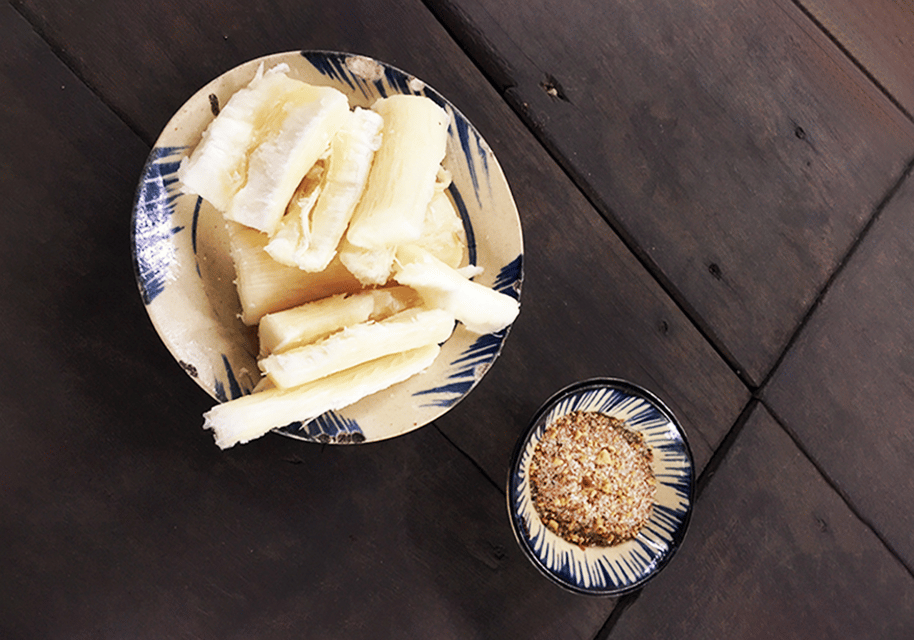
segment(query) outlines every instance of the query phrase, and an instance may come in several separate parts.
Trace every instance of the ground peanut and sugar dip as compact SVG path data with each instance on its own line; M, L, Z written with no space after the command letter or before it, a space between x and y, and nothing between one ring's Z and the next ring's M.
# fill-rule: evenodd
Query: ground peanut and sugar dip
M611 546L635 537L650 516L656 490L656 482L651 468L652 454L641 434L627 429L623 421L598 412L576 411L559 418L547 426L541 439L536 446L529 467L529 478L533 503L541 520L551 531L568 541L583 546Z

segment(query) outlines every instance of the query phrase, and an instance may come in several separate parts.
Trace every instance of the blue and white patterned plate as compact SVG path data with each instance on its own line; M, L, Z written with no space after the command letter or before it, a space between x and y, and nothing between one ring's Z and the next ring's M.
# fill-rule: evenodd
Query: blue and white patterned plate
M465 262L485 269L475 280L519 299L523 272L522 232L514 200L497 160L477 131L453 105L417 78L376 60L346 53L305 51L275 54L237 66L202 88L172 117L152 149L140 179L133 212L132 235L135 273L141 295L156 330L181 367L216 400L225 401L251 392L258 379L256 333L239 321L240 306L233 283L235 271L227 250L227 240L220 213L195 195L185 194L176 174L180 161L191 152L221 104L252 79L261 62L267 69L283 62L291 67L290 75L312 84L333 86L349 96L351 106L369 107L377 98L404 93L428 96L452 115L445 164L453 179L448 191L463 220L469 247ZM499 355L509 329L479 337L459 325L433 365L422 374L341 410L304 424L297 422L277 430L293 438L324 443L356 443L389 438L423 426L443 414L471 391Z
M617 596L641 587L664 567L682 543L690 519L694 492L694 476L691 452L684 433L674 416L653 394L631 383L616 379L602 378L575 383L553 395L538 411L529 428L520 439L513 456L509 474L507 498L511 524L519 544L532 563L545 575L564 588L579 593L603 596ZM541 522L532 502L528 480L529 465L536 446L548 424L573 411L596 411L624 420L628 428L642 433L646 443L654 452L652 466L657 482L657 492L650 519L634 539L612 547L583 547L568 542L556 535Z

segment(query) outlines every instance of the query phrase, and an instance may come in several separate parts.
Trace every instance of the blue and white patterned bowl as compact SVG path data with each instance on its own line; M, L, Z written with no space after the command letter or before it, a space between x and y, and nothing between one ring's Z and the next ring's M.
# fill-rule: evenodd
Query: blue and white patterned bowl
M685 434L674 416L657 397L634 384L619 379L599 378L573 384L555 394L541 407L516 447L509 472L507 498L511 524L519 544L534 566L560 586L577 593L602 596L617 596L640 588L666 565L682 543L690 519L694 495L694 476L692 456ZM657 482L657 492L651 516L636 538L612 547L584 547L568 542L555 534L542 523L532 502L528 480L529 463L547 425L572 411L596 411L624 420L629 429L642 433L646 444L654 451L652 466Z
M251 80L261 62L268 69L282 62L290 66L290 75L312 84L332 86L348 95L351 106L369 107L376 99L394 94L417 94L429 97L453 115L444 164L453 177L449 193L462 218L469 245L465 262L483 267L484 272L474 280L519 299L523 272L522 234L516 207L505 177L488 144L453 105L419 79L373 59L346 53L303 51L277 54L250 61L229 71L202 88L172 117L151 151L139 183L133 212L132 235L135 274L144 304L159 335L184 370L218 402L250 393L258 379L256 333L239 320L240 307L234 285L234 269L227 250L227 240L220 213L195 195L185 194L176 174L180 161L191 152L219 107ZM479 337L459 325L433 365L422 374L343 409L304 424L297 422L276 430L293 438L324 443L357 443L393 437L425 425L449 410L478 383L500 352L509 329Z

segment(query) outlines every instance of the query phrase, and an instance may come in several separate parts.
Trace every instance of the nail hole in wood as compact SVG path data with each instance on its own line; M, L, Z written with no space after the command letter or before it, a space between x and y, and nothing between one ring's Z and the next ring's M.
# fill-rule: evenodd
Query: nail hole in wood
M710 263L708 266L708 271L714 278L718 280L722 279L722 271L719 265L715 263Z
M557 79L551 75L547 75L544 80L540 84L541 88L549 95L554 98L556 98L569 103L570 101L564 91Z

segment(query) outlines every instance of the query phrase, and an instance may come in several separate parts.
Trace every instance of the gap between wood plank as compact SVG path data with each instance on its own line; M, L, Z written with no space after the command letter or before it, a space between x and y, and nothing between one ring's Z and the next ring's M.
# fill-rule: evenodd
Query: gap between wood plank
M765 387L830 288L885 207L914 169L914 158L909 162L901 176L878 205L837 267L832 273L763 381L757 386L748 379L736 361L649 256L639 248L632 238L613 222L611 209L565 161L563 156L545 140L545 135L516 95L514 79L496 72L502 71L495 60L492 69L485 63L486 53L492 54L468 31L456 33L447 17L442 17L429 0L422 0L427 9L467 56L470 61L502 97L559 167L618 236L663 290L693 324L702 336L752 393L752 397L712 456L696 483L696 503L733 445L751 414L760 402L758 391ZM56 58L142 141L150 148L154 141L147 140L130 119L106 101L101 93L83 75L70 55L47 36L37 16L28 11L20 2L9 1L11 8L18 13L49 48ZM801 444L796 436L770 407L763 405L852 513L870 530L897 561L914 577L914 572L871 523L857 511L847 496ZM908 120L914 122L914 117L850 52L826 27L797 0L791 0L797 7ZM593 640L606 640L619 619L640 595L640 590L620 598ZM504 493L505 487L491 477L468 453L463 450L436 425L432 425L450 445L468 460L494 488Z
M853 516L869 530L897 562L914 578L914 571L870 522L854 506L848 497L802 445L799 439L771 407L754 396L747 404L743 411L716 451L698 479L696 490L696 507L702 494L753 413L760 406L767 410L773 419L792 441L802 455L814 468L832 491L836 494ZM613 629L621 617L638 599L643 590L639 590L621 597L616 604L604 624L592 640L609 640Z
M881 216L882 212L914 170L914 157L907 164L901 175L877 204L869 218L854 239L851 245L838 264L833 270L802 318L775 362L759 386L757 391L753 391L754 396L766 386L790 351L822 302L823 299L854 255L872 227Z
M540 143L562 171L582 193L587 201L603 218L624 244L699 332L704 339L750 391L755 391L756 387L746 376L734 358L671 283L646 253L640 250L632 238L614 223L609 207L589 188L585 180L565 166L563 156L554 149L539 135L536 125L523 108L522 100L512 99L515 87L508 75L494 76L500 69L497 63L493 66L481 64L471 50L476 39L469 33L464 34L470 42L469 46L450 29L448 21L440 16L427 0L422 0L423 4L477 69L495 89ZM78 67L64 49L53 42L44 31L37 16L28 11L21 3L10 0L9 4L31 27L36 34L50 49L56 58L113 113L141 140L150 148L154 145L154 140L148 140L127 116L105 100L103 95L80 72ZM479 58L485 57L486 48L479 42Z
M151 149L154 144L154 140L147 140L134 123L121 112L108 102L95 86L88 82L79 69L72 57L61 47L54 43L47 35L40 23L39 17L28 11L21 2L10 0L8 4L31 27L33 31L48 47L52 53L67 69L81 83L135 135L147 146Z
M499 483L489 475L486 471L473 457L454 442L434 421L431 425L444 439L448 443L460 454L466 458L480 473L487 481L503 494L507 493L506 483Z
M82 75L72 59L63 48L55 44L47 35L41 24L40 19L24 7L22 3L10 0L9 4L30 26L35 34L46 44L53 54L68 70L79 81L91 91L102 104L127 126L127 128L150 148L154 145L154 140L146 140L138 128L122 113L106 101L101 93ZM458 452L466 458L481 474L491 485L503 493L507 490L504 486L494 480L475 459L462 449L437 426L433 424L438 433ZM487 81L495 85L495 80L486 74ZM462 45L455 38L455 43L463 49ZM475 65L475 61L470 57L471 62Z
M619 598L606 621L594 637L593 640L609 640L612 631L624 612L630 608L637 600L641 593L640 588L639 590L622 596Z
M914 123L914 117L903 105L851 52L834 34L832 34L826 26L798 0L790 0L803 15L815 25L839 50L890 102L894 106L910 121Z
M762 380L756 383L743 371L736 359L701 316L665 275L659 266L624 228L616 222L610 207L551 142L543 127L538 123L516 91L516 84L491 49L486 48L480 35L470 28L470 21L461 17L449 1L437 3L432 0L422 0L425 6L514 112L565 174L667 295L689 320L705 340L754 396L764 387L794 342L796 335L802 328L824 293L873 222L874 218L898 187L898 182L891 188L888 196L882 200L853 243L849 251L826 281L825 285ZM909 120L914 122L914 118L899 102L850 52L816 17L803 7L798 0L790 0L801 12L877 89ZM901 180L910 172L910 164Z
M447 17L442 17L430 0L422 0L423 4L466 55L470 61L496 90L576 186L656 280L752 393L752 398L715 452L698 481L698 494L719 465L755 404L759 401L757 391L766 385L794 343L836 278L842 271L884 208L914 169L913 157L900 177L877 206L873 214L861 230L838 266L832 273L763 381L757 387L747 380L731 355L718 345L718 341L694 319L698 316L662 274L656 264L640 251L635 243L614 225L607 213L611 209L586 188L586 181L580 180L564 167L561 155L538 135L539 130L519 99L511 99L516 85L508 75L495 75L501 70L496 62L493 67L477 60L491 53L469 29L456 34ZM10 0L9 4L31 27L36 34L77 79L81 82L140 139L148 146L153 146L125 116L109 104L97 90L82 75L67 52L49 39L40 25L40 20L25 8L23 3ZM914 122L914 117L897 100L799 0L790 0L865 76L905 117ZM444 438L472 463L492 485L503 491L503 487L487 474L473 458L459 447L439 428L434 426ZM464 24L469 24L453 14L452 19Z
M79 71L72 59L63 49L50 40L41 26L38 17L31 13L19 2L15 2L11 0L9 4L14 11L18 13L40 39L46 44L53 54L67 69L74 77L90 90L102 104L112 112L120 120L142 141L151 149L155 141L146 140L137 127L126 117L105 100L103 96L87 80ZM433 424L438 433L460 454L466 458L481 474L490 484L503 493L507 490L505 486L495 481L472 456L462 449L437 426Z
M814 467L822 478L841 500L852 514L881 542L884 547L913 578L914 576L914 567L909 566L902 557L881 534L871 521L862 515L855 507L849 497L831 477L827 474L825 470L810 454L805 448L798 437L769 405L763 402L763 405L782 429L792 440L797 448Z
M551 142L542 127L537 123L516 91L516 83L502 68L493 51L485 48L480 37L472 30L457 27L470 24L446 6L438 6L431 0L422 0L424 5L457 45L464 51L470 61L499 94L540 144L562 172L582 194L589 205L593 207L636 259L696 329L703 338L749 390L754 392L758 387L744 372L735 358L723 344L710 327L664 274L659 266L615 220L610 206L602 200L584 177L578 173L567 159Z
M759 406L763 407L792 441L800 453L813 467L826 484L838 497L853 516L867 528L897 562L914 578L914 570L882 535L874 525L856 509L849 497L827 473L802 444L800 440L773 409L757 397L753 396L747 404L699 477L696 484L695 509L700 503L700 498L741 433L746 423ZM613 629L624 613L636 602L642 591L641 589L620 598L603 625L592 640L609 640Z
M751 416L761 401L752 396L706 465L696 482L694 501L696 509L704 491L727 455ZM611 632L625 611L633 605L641 594L642 588L637 591L621 596L604 624L596 634L592 640L609 640Z

